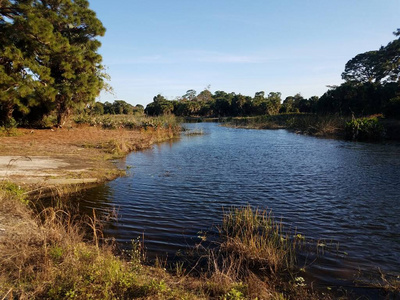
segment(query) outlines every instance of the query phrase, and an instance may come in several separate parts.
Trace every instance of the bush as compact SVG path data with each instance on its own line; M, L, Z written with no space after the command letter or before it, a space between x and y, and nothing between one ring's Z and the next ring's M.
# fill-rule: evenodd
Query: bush
M351 121L347 122L345 127L346 137L351 140L364 141L374 141L381 140L384 136L385 131L383 125L379 121L378 117L366 117L364 118L353 118Z

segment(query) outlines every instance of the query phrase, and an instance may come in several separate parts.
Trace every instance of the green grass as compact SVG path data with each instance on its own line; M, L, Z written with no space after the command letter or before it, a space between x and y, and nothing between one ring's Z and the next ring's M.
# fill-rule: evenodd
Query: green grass
M28 199L26 190L19 185L16 184L12 182L6 181L0 181L0 190L4 192L6 197L17 199L17 200L26 205L30 203Z

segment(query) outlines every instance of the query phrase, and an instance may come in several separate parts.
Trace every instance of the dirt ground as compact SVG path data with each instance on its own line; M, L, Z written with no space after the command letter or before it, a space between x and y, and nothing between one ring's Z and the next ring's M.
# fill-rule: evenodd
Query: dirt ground
M0 180L6 180L18 183L25 186L42 186L93 183L111 179L118 175L118 170L109 159L119 155L123 155L130 151L149 147L156 139L153 133L129 130L104 130L99 128L86 126L64 129L33 130L19 129L16 136L8 137L0 137Z

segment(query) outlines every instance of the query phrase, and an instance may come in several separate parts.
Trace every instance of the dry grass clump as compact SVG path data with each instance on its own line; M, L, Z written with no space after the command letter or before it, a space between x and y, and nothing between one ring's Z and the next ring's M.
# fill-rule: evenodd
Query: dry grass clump
M256 268L262 269L271 274L276 274L283 271L292 269L295 265L295 254L296 240L291 240L289 236L284 232L283 225L275 222L271 214L266 211L253 210L249 207L243 208L236 208L224 215L221 233L225 241L220 248L230 252L235 253L240 256L243 261L249 269Z
M211 251L208 258L209 265L194 277L178 265L175 270L176 274L167 273L163 265L156 267L148 267L143 264L143 254L140 243L133 243L133 250L128 252L127 260L115 255L113 245L104 243L101 231L101 223L94 212L91 217L75 218L64 209L46 208L36 214L25 204L21 201L20 194L1 188L0 193L0 217L6 213L13 216L14 223L8 225L0 223L0 227L7 229L0 232L0 299L190 299L283 299L292 295L302 299L310 298L302 287L295 287L285 279L287 284L278 282L284 278L283 274L290 269L293 262L292 255L293 245L281 239L282 228L273 223L269 214L253 211L249 208L233 210L230 214L225 215L223 225L221 229L224 239L219 248ZM267 237L269 242L261 241ZM287 286L291 286L295 290L290 290Z
M99 228L99 223L95 215L84 220L75 218L65 211L52 208L46 208L37 215L17 198L1 189L0 194L0 217L6 213L12 215L13 224L3 224L0 218L0 225L2 229L0 237L0 299L129 299L133 298L152 299L173 299L177 298L196 299L197 295L189 289L185 289L163 270L142 266L141 254L137 247L130 254L130 260L124 260L114 255L112 245L100 245L101 235ZM93 240L85 240L86 233L83 228L91 228Z
M315 136L330 137L343 136L344 132L344 128L346 123L346 119L337 115L327 115L305 114L293 114L287 121L287 128L295 131L301 133Z
M131 116L132 120L129 117L116 115L111 116L109 115L100 118L106 118L104 122L99 121L104 129L113 129L115 132L111 139L89 142L85 142L82 146L86 148L96 148L111 155L111 158L120 158L130 152L149 148L152 144L165 141L170 140L179 135L181 128L174 116L152 117L141 117L138 120L136 116ZM139 130L140 132L140 136L133 136L129 135L130 129ZM79 123L94 126L97 126L90 123ZM132 126L128 125L133 122L138 125ZM105 124L109 124L109 126L104 126Z
M298 284L294 276L296 241L291 240L285 233L281 224L274 222L270 213L254 210L249 207L230 210L224 217L221 232L222 241L218 248L208 251L207 264L193 276L178 263L174 275L167 273L162 264L155 267L145 266L141 243L133 242L133 248L124 259L115 255L113 244L106 244L102 237L101 224L94 211L91 217L77 218L64 209L46 208L35 214L21 199L22 193L18 192L18 187L6 185L0 188L0 227L6 229L0 233L0 299L192 299L316 299L317 297ZM13 223L3 224L1 217L5 214L9 214Z
M335 115L319 115L307 113L290 113L286 114L282 114L270 116L267 115L263 116L240 118L235 118L231 121L227 123L236 127L262 129L275 129L286 128L302 134L325 137L332 137L343 136L346 122L345 118Z
M209 295L221 299L319 299L322 295L317 295L310 291L303 282L299 283L300 276L297 276L296 257L297 246L302 242L303 238L291 238L290 233L285 231L281 223L275 222L271 213L248 207L234 208L224 214L222 225L220 229L221 242L217 248L210 251L208 257L208 275L206 279L206 289Z
M166 128L174 128L179 129L179 124L177 120L174 115L166 115L154 117L151 117L143 115L112 115L92 116L82 114L84 115L78 115L74 117L74 122L77 124L84 124L95 127L99 127L105 129L123 129L121 128L129 129Z

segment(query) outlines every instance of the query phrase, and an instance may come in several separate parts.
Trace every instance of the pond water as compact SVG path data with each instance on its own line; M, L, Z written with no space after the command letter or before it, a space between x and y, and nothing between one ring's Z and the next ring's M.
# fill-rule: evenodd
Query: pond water
M127 167L129 175L87 191L82 195L81 206L105 211L116 207L120 219L107 227L106 234L114 237L123 245L129 246L132 240L143 236L148 255L173 257L178 252L194 246L201 241L199 237L205 232L211 235L216 232L215 226L221 223L223 210L233 206L251 206L271 210L276 218L281 219L287 227L294 229L311 240L321 240L339 250L336 254L330 252L314 263L314 256L304 258L304 264L312 269L313 277L328 284L344 283L356 276L359 270L365 274L377 272L378 267L385 272L400 273L400 144L386 144L357 143L298 135L284 130L251 130L222 127L215 123L184 124L189 129L202 130L204 134L196 136L184 136L178 141L157 145L148 150L132 153L119 163L122 168Z

